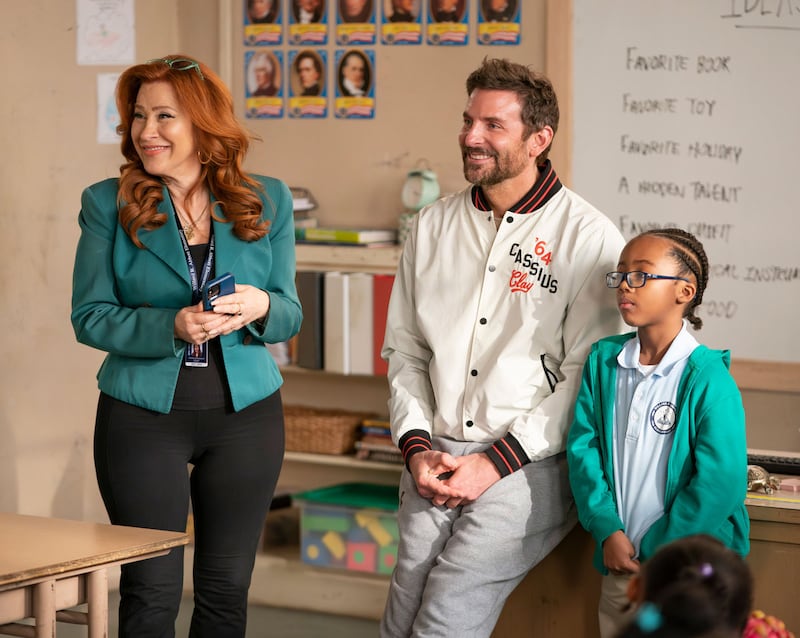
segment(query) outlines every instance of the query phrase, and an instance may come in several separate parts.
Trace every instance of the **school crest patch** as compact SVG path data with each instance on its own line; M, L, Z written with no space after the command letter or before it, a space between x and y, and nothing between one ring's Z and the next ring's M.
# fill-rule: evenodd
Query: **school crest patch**
M662 434L667 434L674 430L676 422L676 409L675 405L668 401L658 403L652 410L650 414L650 423L655 432Z

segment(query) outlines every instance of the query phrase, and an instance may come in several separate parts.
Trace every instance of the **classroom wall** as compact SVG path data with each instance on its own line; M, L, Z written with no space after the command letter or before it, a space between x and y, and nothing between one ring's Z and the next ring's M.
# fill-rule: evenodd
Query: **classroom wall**
M117 160L116 148L94 145L94 78L98 68L78 68L75 64L75 3L3 3L0 15L3 68L0 137L6 151L0 176L0 268L7 282L0 312L4 361L0 423L0 509L25 513L64 515L77 518L97 516L97 501L90 474L91 432L90 423L92 407L88 399L99 355L77 349L69 322L70 266L77 236L75 217L81 185L113 173ZM175 36L174 7L155 22L150 39L165 42ZM153 20L157 2L141 9Z
M394 228L403 209L400 199L402 183L409 170L424 165L436 171L443 194L459 190L465 186L457 140L466 99L465 78L488 55L506 57L543 68L545 61L544 1L534 0L523 4L523 45L518 47L456 46L375 46L376 103L375 118L370 120L337 120L332 117L317 121L286 118L273 120L249 119L245 124L264 141L254 145L248 163L254 170L276 175L291 185L310 187L320 206L315 213L321 224L360 225ZM233 71L231 84L241 113L244 103L244 70L242 62L245 49L240 37L233 40ZM342 48L331 42L326 48L331 70L335 51ZM234 3L233 34L242 20L238 4ZM477 5L474 0L469 3L473 24Z
M69 320L72 263L78 235L77 216L81 191L86 185L117 174L121 158L117 145L96 145L96 73L122 71L122 67L80 66L76 65L75 2L24 1L0 4L0 54L5 62L0 71L0 142L5 152L0 178L0 272L4 273L0 342L4 361L0 397L0 510L90 520L106 520L96 487L92 457L92 430L97 393L95 375L103 354L76 343ZM525 1L523 16L523 46L510 48L458 47L433 51L427 45L408 51L381 50L378 69L379 105L375 122L325 120L313 122L245 122L263 140L255 144L247 166L311 189L320 202L319 216L324 222L391 226L399 213L399 190L405 174L422 157L438 172L445 193L463 186L456 140L465 96L462 82L485 54L505 55L543 69L546 65L546 0ZM228 31L239 6L235 0L136 0L137 61L177 51L202 58L236 85L241 86L242 76L238 24ZM755 402L755 418L764 424L780 418L780 428L797 435L795 416L800 410L799 394L760 393ZM557 167L563 154L557 137L553 158Z
M0 272L5 273L0 317L3 363L0 397L0 510L90 520L107 519L96 488L92 457L92 430L97 393L95 375L103 355L76 343L69 320L72 264L78 233L77 217L81 191L86 185L117 174L121 158L117 145L96 145L96 73L121 71L123 67L77 66L75 2L28 1L2 3L0 7L0 53L4 62L0 77L0 140L5 151L0 178ZM184 46L187 53L217 58L217 3L164 0L136 0L137 59L149 59Z
M0 261L5 278L0 341L5 362L0 401L0 510L92 520L107 519L96 489L92 456L92 432L97 393L95 376L103 354L76 343L69 320L72 264L78 235L77 217L82 189L89 184L117 174L121 158L117 145L96 144L96 74L121 71L125 67L77 66L75 2L26 1L0 3L0 52L4 61L0 77L0 139L6 152L0 179ZM291 122L287 118L269 122L245 121L245 125L263 141L254 143L247 167L311 188L321 204L319 217L331 223L393 225L399 212L400 187L406 172L423 156L439 172L443 190L456 190L462 183L456 139L465 98L463 84L467 73L487 54L507 55L540 67L544 66L544 0L525 2L523 46L514 48L452 47L431 52L426 45L402 52L382 49L378 61L379 110L374 122L335 121ZM203 59L234 86L242 84L240 0L136 0L136 61L179 51ZM244 95L235 96L241 109Z

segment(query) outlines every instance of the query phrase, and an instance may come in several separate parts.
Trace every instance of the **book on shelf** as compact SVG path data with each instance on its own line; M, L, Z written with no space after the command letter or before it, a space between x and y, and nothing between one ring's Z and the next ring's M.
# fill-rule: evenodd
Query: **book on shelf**
M361 423L363 427L371 427L390 428L390 422L387 418L373 417L369 417L363 419Z
M386 440L382 440L377 437L365 437L355 442L358 443L355 449L364 449L374 451L385 451L398 453L399 451L392 441L390 437Z
M299 271L296 276L296 284L298 295L303 311L303 319L300 330L297 336L297 346L294 358L298 366L309 369L320 370L324 368L323 346L324 342L324 273L313 271Z
M360 429L360 438L355 442L356 458L403 464L402 454L392 440L391 431L388 420L373 418L363 419Z
M372 375L373 369L373 275L366 273L351 273L347 275L349 279L348 292L348 310L350 321L348 328L351 336L348 340L350 374Z
M370 440L359 440L355 442L356 449L363 449L377 451L381 451L396 452L397 454L401 454L400 450L389 440L388 442L378 442Z
M361 432L360 440L367 442L385 444L392 444L390 430L386 430L374 428L366 429L362 427Z
M319 227L295 228L295 235L296 241L311 243L321 243L351 245L391 245L397 242L397 229L339 228Z
M290 191L293 199L293 208L295 212L303 212L312 210L317 207L317 203L313 196L308 189L301 187L290 187Z
M378 444L361 441L355 441L356 457L363 460L371 460L401 464L403 463L403 459L401 451L393 445Z
M375 461L390 464L402 465L403 463L402 455L389 452L362 450L357 450L355 456L358 460L364 460Z
M324 332L323 355L324 367L326 371L343 374L350 374L350 334L349 291L349 277L347 273L331 271L324 273Z
M299 271L296 276L297 291L303 311L303 321L291 359L300 367L343 374L374 375L386 375L386 365L379 356L384 336L390 291L394 276L361 272L317 271Z
M373 435L386 436L390 436L391 434L390 424L387 420L371 419L364 419L360 427L360 431L363 436Z

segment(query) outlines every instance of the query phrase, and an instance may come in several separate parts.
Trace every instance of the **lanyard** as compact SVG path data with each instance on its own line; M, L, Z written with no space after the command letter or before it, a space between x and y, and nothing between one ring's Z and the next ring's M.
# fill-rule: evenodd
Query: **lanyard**
M189 245L179 221L175 214L175 220L178 227L179 233L187 264L189 271L192 288L192 303L195 304L199 302L202 296L201 291L208 281L213 266L215 249L215 238L213 232L213 224L211 224L211 236L209 242L208 254L203 267L200 281L198 281L197 270L192 257Z

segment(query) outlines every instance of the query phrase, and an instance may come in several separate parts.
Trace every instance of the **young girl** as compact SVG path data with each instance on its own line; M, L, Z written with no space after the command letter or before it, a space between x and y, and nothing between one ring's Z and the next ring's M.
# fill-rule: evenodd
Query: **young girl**
M688 324L698 330L703 322L695 315L708 281L708 261L702 244L691 234L675 228L652 230L633 238L622 251L617 271L606 274L607 287L615 289L621 318L637 332L606 338L594 344L584 367L583 378L567 443L570 481L582 525L591 533L597 543L594 564L603 575L599 610L601 637L612 637L626 618L628 581L657 548L680 537L700 533L713 535L742 556L749 551L749 521L745 508L747 461L744 411L738 389L728 370L729 353L702 347L688 331Z
M752 606L754 585L751 571L743 558L709 535L692 535L662 546L643 566L640 572L631 579L628 591L629 602L636 607L635 615L628 625L618 634L616 638L794 638L794 634L778 619L758 610L748 613Z
M635 616L616 638L665 638L670 637L681 638L700 637L739 638L743 635L752 605L753 585L751 572L743 559L716 539L706 535L693 535L663 546L643 567L640 573L631 580L628 594L631 602L637 606Z

